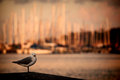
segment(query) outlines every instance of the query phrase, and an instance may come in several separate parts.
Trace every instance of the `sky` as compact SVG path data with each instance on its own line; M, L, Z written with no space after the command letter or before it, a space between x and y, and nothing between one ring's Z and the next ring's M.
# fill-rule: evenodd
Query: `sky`
M96 29L102 24L106 24L106 20L109 20L109 23L111 27L120 27L120 1L118 0L0 0L0 28L2 31L2 26L5 21L8 20L12 12L16 12L19 16L21 12L21 9L24 8L25 10L26 19L29 19L29 16L32 10L33 6L33 2L36 2L36 16L39 17L41 13L40 12L42 8L42 15L41 19L44 21L51 21L52 19L52 8L53 4L55 6L57 10L56 11L56 15L55 13L56 18L61 14L58 14L58 12L62 12L62 5L64 2L65 6L65 18L66 22L70 22L72 25L76 24L76 23L80 25L80 26L85 25L89 27L90 25L94 25Z
M11 12L15 11L13 12L18 12L19 14L20 9L23 8L24 8L29 11L32 7L33 6L33 2L36 1L37 3L37 9L41 8L40 7L41 4L44 10L43 13L43 19L50 19L51 14L50 10L51 12L51 5L56 5L57 7L57 2L64 2L66 5L66 21L67 19L70 20L72 22L84 23L83 22L86 24L93 24L98 25L105 22L106 18L108 18L112 26L120 26L120 1L118 0L0 0L0 23L1 25L3 21L4 22L7 18L8 19L11 13ZM26 13L26 14L30 14L28 13L30 12ZM38 14L39 16L39 11Z

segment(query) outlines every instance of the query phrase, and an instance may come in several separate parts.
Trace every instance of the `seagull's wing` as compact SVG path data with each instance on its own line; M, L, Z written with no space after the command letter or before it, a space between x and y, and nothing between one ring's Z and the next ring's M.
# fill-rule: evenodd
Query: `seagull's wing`
M12 63L23 64L30 64L28 63L32 62L32 57L27 57L21 60L15 61Z

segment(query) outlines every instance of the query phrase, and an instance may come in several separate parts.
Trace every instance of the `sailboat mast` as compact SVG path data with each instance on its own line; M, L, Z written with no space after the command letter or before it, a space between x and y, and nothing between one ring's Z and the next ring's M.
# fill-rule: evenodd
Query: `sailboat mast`
M6 35L6 23L4 23L3 26L3 42L5 45L7 41L5 40L7 40Z
M12 45L13 43L13 12L10 16L8 24L8 31L9 29L8 36L8 40L9 38L8 44Z
M92 23L91 28L91 37L90 41L91 39L90 43L93 47L94 45L94 40L95 42L94 33L94 25Z
M17 36L18 32L17 29L18 31L18 29L17 16L16 12L15 14L14 12L14 43L17 44L18 44L18 34Z
M23 7L21 11L22 15L21 16L22 20L21 23L22 21L21 28L21 45L23 45L25 41L25 33L24 35L25 31L24 29L25 27L25 9Z
M107 39L108 37L107 41L108 39L107 44L110 45L110 24L108 19L106 19L107 32Z
M56 15L55 11L56 13L56 8L54 4L52 7L52 25L51 23L52 31L52 42L54 42L55 35L54 30L55 32L55 13Z

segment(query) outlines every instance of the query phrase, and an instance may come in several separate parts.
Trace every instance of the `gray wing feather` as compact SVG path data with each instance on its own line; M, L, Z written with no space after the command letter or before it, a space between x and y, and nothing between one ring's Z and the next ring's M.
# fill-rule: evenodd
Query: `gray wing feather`
M32 62L32 58L31 57L27 57L21 60L13 62L15 63L20 64L30 64L28 63Z

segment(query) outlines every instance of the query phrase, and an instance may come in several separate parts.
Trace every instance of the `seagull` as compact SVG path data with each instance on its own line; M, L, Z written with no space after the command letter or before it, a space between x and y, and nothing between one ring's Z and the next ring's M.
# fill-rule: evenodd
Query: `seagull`
M15 63L24 67L27 67L28 73L29 71L29 67L36 63L37 60L35 52L34 54L33 52L30 56L23 59L16 61L11 62L14 63Z

